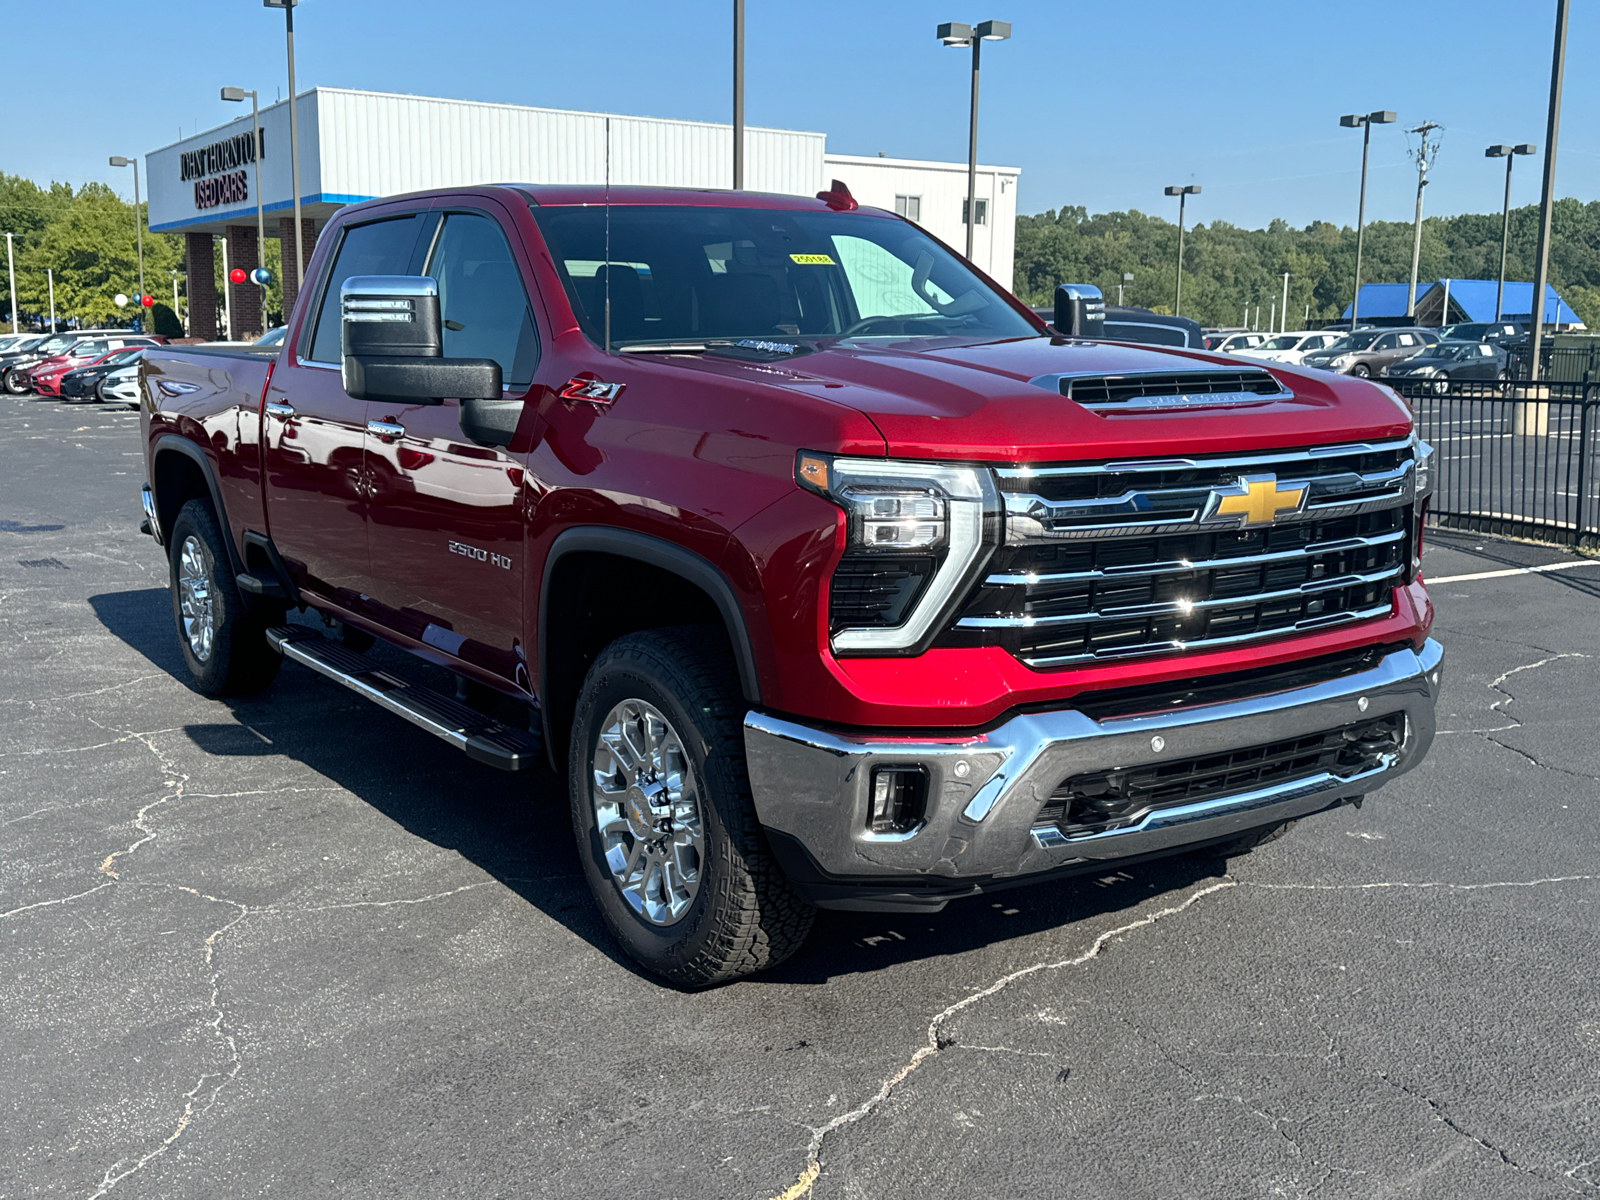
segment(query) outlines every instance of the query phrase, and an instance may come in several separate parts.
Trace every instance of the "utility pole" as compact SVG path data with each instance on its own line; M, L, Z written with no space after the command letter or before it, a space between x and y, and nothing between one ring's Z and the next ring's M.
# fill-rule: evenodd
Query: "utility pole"
M744 52L745 10L744 0L734 0L733 13L733 190L742 190L744 186Z
M1437 142L1430 146L1429 135L1443 126L1428 120L1406 131L1420 136L1419 148L1411 153L1418 168L1418 182L1416 200L1413 253L1408 294L1407 317L1414 317L1417 284L1419 271L1423 191L1428 182L1427 174L1438 151Z
M1550 100L1547 121L1547 133L1533 291L1531 303L1530 358L1530 380L1537 381L1540 375L1540 356L1545 295L1548 273L1548 258L1552 211L1557 142L1562 92L1569 0L1557 0Z
M10 313L13 335L19 332L17 309L13 246L13 236L12 232L6 232L6 236L9 277Z

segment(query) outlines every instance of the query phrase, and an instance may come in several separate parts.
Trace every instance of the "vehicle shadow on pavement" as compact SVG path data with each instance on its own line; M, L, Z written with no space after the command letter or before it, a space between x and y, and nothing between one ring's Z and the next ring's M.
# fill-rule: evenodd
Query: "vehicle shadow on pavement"
M188 723L181 728L200 751L222 758L287 757L322 775L418 838L459 854L633 974L656 981L620 952L593 906L571 838L564 781L545 769L512 776L483 765L308 671L287 665L271 688L260 696L223 699L236 720ZM804 949L792 960L749 981L762 984L812 985L917 960L961 953L1119 911L1223 873L1225 862L1196 854L957 900L939 913L881 914L822 912ZM88 601L105 628L181 685L186 671L176 644L167 590L154 588L94 595ZM449 674L380 643L371 654L384 669L442 687Z

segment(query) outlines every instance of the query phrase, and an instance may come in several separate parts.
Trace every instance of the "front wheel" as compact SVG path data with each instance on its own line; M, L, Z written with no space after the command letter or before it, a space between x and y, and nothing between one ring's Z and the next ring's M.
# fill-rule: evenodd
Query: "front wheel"
M170 589L178 642L194 688L205 695L244 694L262 690L276 677L282 660L266 641L267 622L247 611L228 565L230 561L219 524L208 502L195 498L182 506L170 533Z
M1359 378L1369 378L1371 374L1370 368L1365 364L1358 364L1351 368L1350 374Z
M4 377L4 385L7 392L13 395L22 395L30 390L31 382L26 375L17 370L7 371Z
M606 923L630 958L679 987L698 988L727 982L779 963L798 950L813 923L814 909L796 893L772 857L755 811L744 760L742 712L729 655L711 632L688 627L630 634L608 645L587 673L574 716L569 759L570 807L584 873Z

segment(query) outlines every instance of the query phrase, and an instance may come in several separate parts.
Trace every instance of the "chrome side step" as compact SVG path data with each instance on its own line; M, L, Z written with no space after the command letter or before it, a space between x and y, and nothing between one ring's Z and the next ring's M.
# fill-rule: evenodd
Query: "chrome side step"
M266 637L275 650L346 687L467 753L468 757L506 771L524 771L544 762L542 743L537 734L507 726L433 690L377 670L370 660L302 626L282 626L268 629Z

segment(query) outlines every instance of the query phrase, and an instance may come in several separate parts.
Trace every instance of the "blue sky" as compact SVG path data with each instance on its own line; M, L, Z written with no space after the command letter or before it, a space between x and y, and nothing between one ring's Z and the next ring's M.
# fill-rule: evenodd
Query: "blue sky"
M1361 133L1337 127L1341 112L1394 108L1401 123L1374 132L1368 206L1370 218L1410 220L1415 186L1403 127L1429 118L1446 126L1427 212L1498 211L1504 174L1481 153L1491 141L1543 142L1555 0L1357 5L986 0L976 8L900 0L809 0L804 4L747 0L747 120L752 124L826 132L831 151L962 161L966 145L968 51L942 48L932 34L939 20L1011 19L1014 39L985 47L979 158L1022 168L1020 212L1081 203L1094 212L1132 207L1167 214L1163 184L1200 182L1189 217L1256 227L1279 215L1297 226L1318 218L1354 223ZM730 119L730 0L593 0L555 5L521 0L303 0L297 11L298 83L703 120ZM237 114L217 98L220 85L256 86L269 98L286 86L281 14L253 0L166 0L148 12L98 0L78 0L70 21L51 5L10 5L4 31L14 61L31 60L27 100L0 124L0 170L40 179L104 180L131 195L129 173L108 168L107 155L142 153ZM1583 66L1600 52L1600 6L1574 4L1556 191L1590 201L1600 192L1600 78ZM1542 157L1518 160L1512 203L1537 201ZM50 65L71 63L72 78L51 83Z

